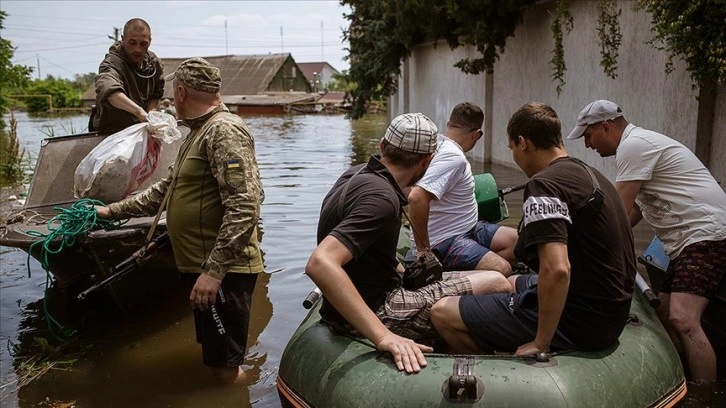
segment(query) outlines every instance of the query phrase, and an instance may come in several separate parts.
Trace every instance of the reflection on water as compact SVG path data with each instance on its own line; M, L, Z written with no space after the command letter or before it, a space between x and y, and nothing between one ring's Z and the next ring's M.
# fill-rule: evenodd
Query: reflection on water
M201 362L201 353L194 339L193 321L184 291L176 290L166 297L129 316L85 315L81 321L63 321L80 328L79 334L66 346L66 350L82 350L85 354L67 371L51 371L17 392L17 399L12 385L19 367L11 367L15 360L6 353L2 354L2 384L12 384L3 389L2 406L36 406L48 398L52 401L76 401L77 406L258 406L279 406L275 383L279 359L289 338L306 313L300 303L312 288L312 283L303 273L304 264L315 245L315 231L320 204L324 195L340 173L353 164L365 159L375 151L386 120L383 116L352 123L342 116L277 116L245 118L256 139L257 156L266 196L262 209L264 236L262 244L268 274L261 275L254 295L246 364L249 375L248 384L221 388L213 383L211 376ZM2 308L2 339L17 343L24 355L34 352L35 337L52 337L44 330L40 301L45 273L32 261L33 279L26 278L24 253L3 247ZM26 149L37 153L43 135L38 133L43 124L21 116L19 122L20 137Z
M173 291L166 297L129 316L88 315L73 322L80 332L67 347L68 353L81 351L85 354L67 370L52 370L15 394L14 386L19 360L8 354L7 341L18 344L20 352L29 353L37 348L35 337L51 338L42 319L41 302L45 276L37 262L31 261L32 277L28 279L24 253L3 246L0 251L0 291L2 318L0 322L0 358L2 380L2 406L36 407L48 398L53 401L76 401L77 407L208 407L279 406L275 383L281 355L288 340L306 314L300 303L314 286L302 271L314 246L318 215L322 199L339 175L351 165L367 161L370 154L378 152L378 143L387 125L385 116L373 116L352 122L341 116L306 116L245 117L256 139L257 156L266 196L262 209L264 236L262 244L267 272L259 277L254 297L246 363L250 377L246 384L227 387L218 387L202 364L199 346L195 343L193 324L186 293L181 290ZM518 169L473 162L474 173L493 172L499 188L521 184L527 179ZM37 150L44 135L37 136L44 123L20 116L20 138L25 148ZM515 227L521 215L521 194L521 190L508 196L510 218L502 223ZM652 235L645 226L635 230L638 249L644 249ZM704 406L703 399L697 400L689 407ZM83 123L86 117L77 117L72 121Z

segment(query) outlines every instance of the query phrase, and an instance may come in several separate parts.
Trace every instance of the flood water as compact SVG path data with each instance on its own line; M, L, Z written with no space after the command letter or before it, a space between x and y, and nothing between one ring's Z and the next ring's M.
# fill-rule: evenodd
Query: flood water
M301 302L314 286L303 273L304 264L315 245L315 233L321 201L340 173L352 165L365 161L377 151L378 141L388 123L385 114L351 122L342 116L300 115L296 116L244 117L256 138L257 155L266 195L262 210L264 237L262 243L267 273L260 276L254 297L246 368L251 375L246 384L223 387L214 384L208 371L201 363L201 352L194 340L193 323L185 291L175 290L135 313L67 319L79 332L67 343L55 341L45 324L42 300L46 281L45 273L36 261L30 260L31 278L28 274L25 252L0 246L0 370L1 381L0 406L7 407L67 406L84 407L278 407L280 403L275 386L277 370L286 343L305 315ZM34 154L38 151L41 139L47 137L49 124L53 124L55 135L85 131L87 117L79 116L57 119L32 119L20 113L18 127L22 147ZM474 173L493 172L500 188L523 183L526 177L518 170L472 162ZM43 370L40 363L30 367L27 357L42 348L44 338L56 349L55 367L21 387L17 385ZM520 215L521 191L508 196L511 217L503 223L515 227ZM651 239L647 228L636 229L637 246L641 251ZM695 407L704 405L697 399L681 406Z

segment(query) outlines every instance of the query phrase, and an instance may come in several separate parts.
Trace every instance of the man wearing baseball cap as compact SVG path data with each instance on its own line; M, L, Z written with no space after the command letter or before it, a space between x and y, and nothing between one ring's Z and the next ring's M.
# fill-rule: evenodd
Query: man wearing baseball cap
M586 147L594 149L603 157L615 156L617 173L615 186L623 201L632 227L644 218L664 245L670 261L663 286L660 290L661 305L659 315L675 343L682 349L692 380L712 381L716 379L716 358L713 348L701 326L701 315L726 274L726 195L709 171L692 152L682 144L664 135L638 127L627 122L620 108L615 103L605 100L596 100L587 105L578 116L576 126L567 139L584 138Z
M324 321L335 330L367 338L381 351L391 353L398 368L409 373L417 372L427 364L422 352L434 349L419 342L433 342L437 337L429 318L430 306L443 297L470 293L507 292L512 289L505 277L498 272L491 271L472 273L445 273L443 279L415 290L404 289L401 285L403 268L397 260L396 253L403 208L408 202L402 190L415 184L425 173L437 145L437 128L429 118L420 113L405 113L394 118L380 142L380 156L372 156L367 163L355 166L344 172L327 194L322 204L317 236L318 244L307 263L306 272L321 290L324 297L320 313Z
M262 191L253 138L247 126L238 115L231 113L220 99L221 71L202 58L192 58L182 62L175 72L166 77L167 82L173 80L174 98L178 116L192 129L179 152L169 177L149 187L146 191L105 207L96 207L100 217L117 219L155 215L166 202L166 220L177 266L190 287L190 302L194 310L196 338L202 346L203 362L220 382L227 383L243 380L245 374L240 367L244 361L252 295L258 274L264 271L257 231Z

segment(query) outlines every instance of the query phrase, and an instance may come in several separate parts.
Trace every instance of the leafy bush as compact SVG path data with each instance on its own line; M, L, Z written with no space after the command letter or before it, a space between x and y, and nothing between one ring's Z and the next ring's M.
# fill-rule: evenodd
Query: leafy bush
M673 57L680 56L685 60L688 69L695 84L699 85L709 80L722 84L726 84L726 31L723 26L726 21L726 3L722 0L639 0L638 5L651 13L653 30L655 35L651 42L656 48L669 52L665 71L670 72L673 68Z
M40 95L37 97L33 97L27 98L26 103L29 112L44 112L52 108L67 108L80 106L80 95L78 90L74 89L68 81L61 79L56 79L50 76L46 80L34 80L26 90L26 94L31 95ZM50 95L51 100L46 96L41 95Z
M27 82L32 69L25 66L12 64L11 61L14 55L14 48L11 42L5 38L0 38L0 129L4 129L6 125L2 118L8 103L8 96L13 89L23 87ZM4 11L0 10L0 31L4 28L3 21L7 15Z
M22 182L25 170L30 164L25 159L25 151L21 149L17 135L17 121L11 113L9 132L0 131L0 185L14 185Z
M401 72L401 62L408 58L415 46L424 42L443 40L453 49L465 45L473 46L481 55L477 58L465 58L455 64L463 73L476 74L493 70L494 64L504 50L507 38L513 35L518 25L522 23L524 11L536 0L341 0L342 4L349 5L353 12L344 16L351 22L344 36L350 45L348 58L350 62L349 81L358 86L349 92L353 99L352 117L357 118L363 115L368 102L383 100L395 92ZM654 36L651 44L670 53L666 70L672 69L672 58L677 55L684 59L695 83L699 85L708 80L726 84L726 31L722 28L726 17L726 0L638 0L637 5L651 13ZM622 37L618 21L622 13L620 5L629 3L612 0L599 0L597 25L584 21L597 30L601 56L600 63L606 75L613 79L617 77L617 63ZM555 45L550 63L558 95L564 85L565 63L563 39L573 28L573 19L569 11L571 0L557 0L551 23L552 32Z

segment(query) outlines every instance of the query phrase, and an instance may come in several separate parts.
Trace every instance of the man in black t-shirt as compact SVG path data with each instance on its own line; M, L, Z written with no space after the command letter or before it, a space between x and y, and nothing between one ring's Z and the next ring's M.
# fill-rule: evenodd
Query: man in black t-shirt
M560 121L553 109L545 104L532 102L522 106L510 119L507 130L509 144L514 160L530 179L524 191L523 213L515 255L538 274L513 276L509 278L515 290L513 294L472 295L444 298L432 308L433 325L456 352L476 353L498 351L529 355L554 349L600 350L614 344L624 328L628 317L636 271L632 234L622 202L615 188L602 174L567 154L563 146Z
M407 113L394 118L380 142L381 155L371 157L368 163L353 167L341 176L326 196L322 204L317 236L318 244L306 266L306 272L321 290L324 297L320 312L324 321L335 329L350 334L366 337L381 351L390 352L399 370L416 373L427 364L422 352L433 350L425 344L438 337L432 327L429 315L432 305L442 297L476 293L511 292L511 286L501 273L493 271L446 272L442 280L415 290L404 289L401 284L403 270L396 257L402 210L407 201L402 189L414 185L425 173L437 144L437 128L429 118L419 113Z

